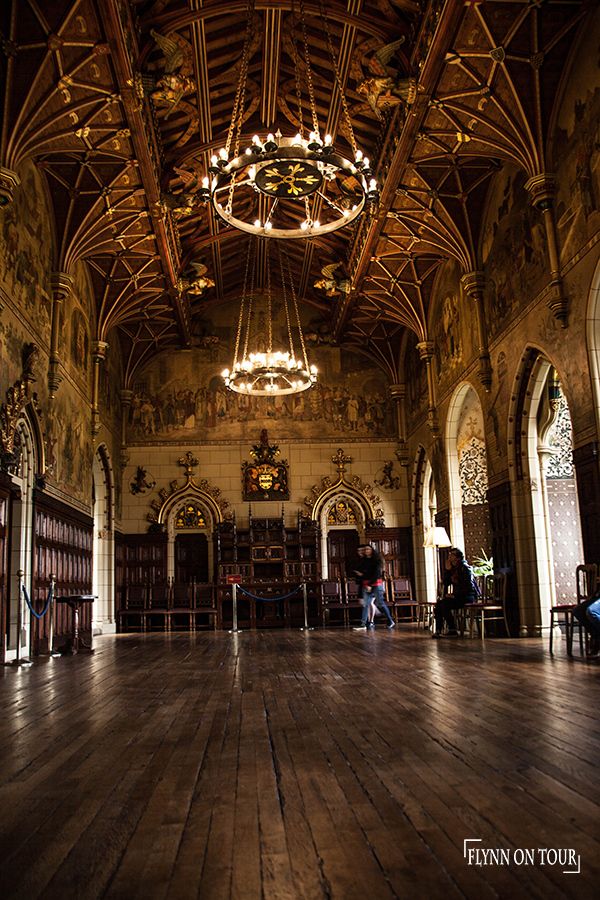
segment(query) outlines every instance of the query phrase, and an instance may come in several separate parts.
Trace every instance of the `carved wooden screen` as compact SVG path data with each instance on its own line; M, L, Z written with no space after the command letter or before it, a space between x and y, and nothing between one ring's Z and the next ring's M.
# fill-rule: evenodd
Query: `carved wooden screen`
M41 492L34 491L34 541L32 602L36 610L41 611L45 604L50 584L50 574L56 575L55 595L60 596L92 593L92 558L93 522L92 518ZM65 604L55 604L55 647L66 642L72 632L72 611ZM35 654L47 649L49 629L49 618L47 614L40 620L33 618L32 629L32 649ZM82 631L91 631L92 608L86 604L81 610L80 627Z
M125 580L127 585L144 585L161 584L166 582L167 572L167 545L168 537L166 533L158 533L156 534L130 534L124 536L125 548Z
M410 528L380 528L378 529L368 529L366 536L367 542L371 543L384 559L385 574L394 578L402 576L409 577L414 584L412 549L412 537Z

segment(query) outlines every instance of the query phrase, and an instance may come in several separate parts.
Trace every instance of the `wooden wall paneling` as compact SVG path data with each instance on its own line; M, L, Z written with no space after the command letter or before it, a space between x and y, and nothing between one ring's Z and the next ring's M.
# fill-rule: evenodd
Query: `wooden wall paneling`
M34 493L34 542L32 558L34 562L32 601L36 610L41 611L45 605L49 590L51 573L56 576L55 596L92 593L92 562L93 518L36 489ZM55 647L66 643L70 637L72 628L72 611L65 604L56 604L55 609L54 627ZM41 621L33 617L31 629L32 637L32 652L35 654L48 651L49 619L47 615ZM80 631L91 632L92 608L87 604L80 612Z
M414 569L412 531L408 526L401 528L376 528L368 529L366 533L366 541L372 544L375 548L384 558L386 575L394 578L402 576L409 577L414 587Z
M11 506L11 494L10 481L0 473L0 665L4 663L5 655L5 648L7 641L8 605L9 600L8 593L9 576L8 567L8 542Z

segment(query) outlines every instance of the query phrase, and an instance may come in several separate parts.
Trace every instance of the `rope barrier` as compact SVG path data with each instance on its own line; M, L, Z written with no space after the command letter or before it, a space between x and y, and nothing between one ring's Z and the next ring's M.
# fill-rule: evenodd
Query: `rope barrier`
M22 589L27 605L31 613L39 620L43 618L49 610L53 597L53 585L50 586L47 599L46 604L42 612L39 613L34 610L24 584L23 583Z
M289 593L285 595L277 597L262 597L255 595L244 589L241 585L237 585L237 590L253 600L268 602L275 602L287 599L302 590L301 586L297 587Z

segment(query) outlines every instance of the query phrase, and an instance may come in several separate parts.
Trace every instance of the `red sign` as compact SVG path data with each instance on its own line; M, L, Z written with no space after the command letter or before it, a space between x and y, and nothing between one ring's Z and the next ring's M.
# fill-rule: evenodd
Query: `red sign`
M241 575L227 575L226 578L226 583L231 584L241 584L242 579Z

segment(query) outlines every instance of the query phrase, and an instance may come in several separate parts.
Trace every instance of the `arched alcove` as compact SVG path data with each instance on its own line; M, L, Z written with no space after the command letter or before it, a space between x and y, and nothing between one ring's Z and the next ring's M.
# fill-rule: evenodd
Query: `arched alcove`
M446 439L449 493L450 535L454 544L464 550L468 559L491 554L491 535L487 497L488 477L483 412L478 395L470 383L463 383L456 389L450 404L446 426Z
M214 500L199 489L191 486L186 490L178 491L167 503L161 513L161 521L165 524L168 537L167 552L167 576L176 583L203 582L212 580L215 566L213 537L220 519Z
M436 597L438 573L436 550L433 546L425 546L426 535L435 524L435 517L437 510L437 500L432 466L423 447L419 445L413 466L412 487L412 513L411 513L415 567L415 584L416 596L425 598L428 602L434 602Z

